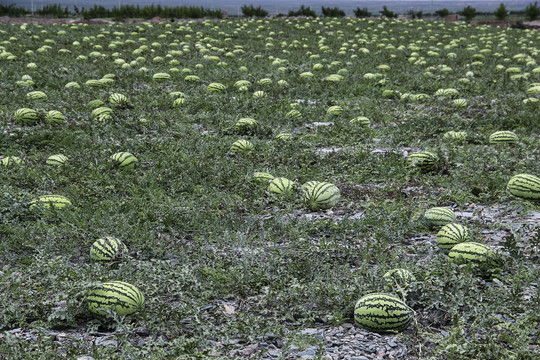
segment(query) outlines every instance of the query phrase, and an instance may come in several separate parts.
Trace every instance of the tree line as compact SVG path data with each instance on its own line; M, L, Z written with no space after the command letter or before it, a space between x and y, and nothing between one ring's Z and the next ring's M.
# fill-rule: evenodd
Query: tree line
M124 19L129 18L143 18L147 19L155 17L170 18L223 18L223 12L218 9L210 9L194 6L176 6L172 7L157 5L144 6L134 5L125 5L108 9L98 4L88 9L84 8L80 9L75 5L72 12L67 6L63 7L57 3L43 7L35 12L42 16L65 17L80 16L85 19L102 18ZM477 16L493 14L499 20L506 20L510 14L504 3L499 6L493 13L480 13L470 5L457 13L464 17L466 21L470 21ZM16 17L30 14L29 9L12 5L0 5L0 16L6 16ZM252 5L242 5L241 10L244 17L265 17L270 14L260 6L256 7ZM537 2L528 4L524 11L512 13L524 15L527 20L536 20L540 18L540 8ZM317 17L317 12L309 7L302 5L299 9L289 11L287 16L294 16ZM321 13L323 17L346 17L346 12L337 7L321 7ZM366 8L357 7L353 12L357 18L370 17L374 15ZM385 4L379 14L388 18L396 18L399 14L389 10ZM407 15L414 19L419 19L426 15L421 11L408 10ZM435 15L444 18L450 14L449 10L445 8L435 11ZM277 16L285 16L283 13Z

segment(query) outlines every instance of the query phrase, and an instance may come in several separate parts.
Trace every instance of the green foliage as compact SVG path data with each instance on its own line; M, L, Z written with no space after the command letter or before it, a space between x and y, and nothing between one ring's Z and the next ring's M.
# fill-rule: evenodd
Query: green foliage
M260 6L259 5L256 9L253 5L244 5L240 8L242 12L245 17L264 17L268 16L268 11L267 11Z
M179 18L183 19L190 18L201 18L205 17L216 18L222 18L222 14L221 10L212 10L194 6L184 6L164 7L159 4L157 6L153 4L149 6L140 7L139 5L122 5L119 7L115 7L112 9L107 9L103 6L94 4L94 6L88 9L83 8L80 12L84 19L103 18L125 19L130 18L140 18L149 19L154 17L171 18Z
M450 11L446 8L445 8L435 11L435 14L439 16L440 18L444 18L450 14Z
M313 18L317 17L317 16L316 12L309 7L310 6L306 7L303 5L301 5L299 9L295 11L291 10L288 12L288 16L298 16L315 17Z
M476 9L469 5L468 6L463 9L463 10L458 13L463 16L464 16L467 22L470 22L473 18L477 16L478 14Z
M394 12L388 9L386 5L384 5L383 8L384 9L380 11L382 17L383 16L389 18L393 18L397 17L397 14Z
M326 7L322 6L322 8L321 8L323 16L328 17L343 17L347 14L345 12L337 7Z
M525 9L525 13L527 20L533 21L538 19L539 17L540 19L540 7L538 6L538 2L533 3L529 3Z
M354 11L354 13L357 18L362 18L369 17L373 14L370 12L369 12L367 8L361 8L357 7Z
M495 10L494 14L497 19L502 21L506 19L508 16L508 11L504 3L501 3L499 7Z

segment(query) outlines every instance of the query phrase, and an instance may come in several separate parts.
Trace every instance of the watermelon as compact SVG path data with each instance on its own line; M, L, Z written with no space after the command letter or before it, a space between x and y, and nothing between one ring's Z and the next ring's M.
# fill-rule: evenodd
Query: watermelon
M46 163L48 165L56 165L54 166L63 165L67 160L68 162L68 157L64 155L60 154L56 154L58 155L53 155L47 158Z
M267 184L274 179L274 176L268 173L264 172L256 172L253 174L253 178L256 182L264 184Z
M153 78L154 80L159 82L168 80L172 77L169 74L165 73L157 73L153 75Z
M249 152L254 149L254 145L249 141L247 140L241 139L236 141L231 145L230 150L233 152L241 153L245 152Z
M413 310L397 297L393 295L382 293L373 293L360 298L355 306L354 315L355 325L370 331L383 333L390 332L399 332L405 330L409 325L412 320Z
M11 166L17 164L22 164L23 162L23 161L20 157L14 156L6 156L8 157L4 157L0 162L1 165L4 166Z
M293 182L283 177L279 177L272 179L269 183L267 190L271 193L277 195L291 195L293 191Z
M453 101L452 104L455 108L464 108L466 107L468 103L466 99L457 99Z
M96 99L94 100L92 100L87 103L87 107L89 107L91 109L96 109L105 105L105 104L102 100Z
M425 213L424 218L430 227L438 227L446 225L452 223L456 223L456 215L451 209L440 207L429 208Z
M108 309L113 309L118 315L128 315L143 309L145 300L143 295L137 287L128 283L119 281L110 281L102 284L97 288L90 291L87 297L87 302L89 310L93 313L100 315L104 315Z
M127 104L128 106L128 100L126 96L122 94L118 93L114 93L110 95L108 100L112 107L125 107Z
M277 134L275 137L275 139L280 140L287 140L291 138L292 136L292 134L290 133L282 133L284 132Z
M44 195L35 199L30 202L30 207L31 209L35 208L48 209L50 208L61 209L72 205L71 201L65 197L60 195Z
M510 131L498 131L490 135L489 139L489 143L492 144L512 144L517 143L518 139L517 135L514 133Z
M350 124L360 127L364 128L368 128L370 126L371 122L369 118L362 116L350 120Z
M448 255L448 260L455 263L459 264L470 263L484 263L494 256L492 250L489 246L479 243L475 242L462 242L464 243L459 243L452 247Z
M16 111L14 115L15 120L22 123L31 124L35 123L40 120L40 116L38 112L35 110L28 108L21 108Z
M100 261L110 261L128 252L128 248L123 242L116 238L108 236L95 241L92 245L90 249L90 256L93 260Z
M172 107L175 108L181 108L184 103L185 103L185 99L182 97L177 97L173 102Z
M383 279L385 282L387 287L391 288L395 288L398 286L403 289L407 289L412 288L416 285L416 279L412 272L406 269L399 268L397 269L393 269L388 271L383 275Z
M256 127L257 123L257 122L255 119L251 118L241 118L236 122L235 126L237 129L242 130L252 129Z
M298 110L294 110L294 109L290 111L285 115L286 118L291 119L301 119L302 117L302 115Z
M519 174L512 177L509 181L506 187L506 192L514 196L526 199L532 200L536 200L540 199L540 177L528 174Z
M132 154L128 152L119 152L114 154L110 157L114 162L117 167L124 169L132 169L134 168L136 163L138 163L138 159Z
M333 184L326 182L318 182L318 183L308 187L304 189L304 196L305 200L308 205L313 211L320 210L330 209L339 201L340 197L340 190Z
M261 85L272 85L272 80L268 78L264 78L262 79L261 79L257 82Z
M112 115L113 110L111 108L102 106L95 109L91 112L91 118L96 120L103 121L110 119Z
M212 92L224 92L226 89L225 85L224 85L220 83L210 83L207 88L207 91Z
M65 121L65 117L60 111L54 110L52 110L46 113L44 120L48 123L51 124L59 124Z
M344 109L340 106L334 105L336 106L332 106L327 109L326 114L329 115L337 116L342 114L343 110Z
M267 94L263 91L257 91L253 93L253 98L262 98L267 97Z
M439 247L444 251L448 251L458 243L468 242L472 240L471 234L470 230L466 227L460 224L454 223L450 223L442 227L437 234L437 242Z
M461 142L465 140L468 134L464 131L447 131L443 136L443 140L451 142Z
M412 153L407 159L407 163L409 167L416 168L424 172L430 171L436 168L438 160L438 156L430 152L424 151L426 152L420 152Z
M33 91L26 94L26 99L33 101L37 100L41 101L45 101L47 100L47 96L44 92L40 91Z

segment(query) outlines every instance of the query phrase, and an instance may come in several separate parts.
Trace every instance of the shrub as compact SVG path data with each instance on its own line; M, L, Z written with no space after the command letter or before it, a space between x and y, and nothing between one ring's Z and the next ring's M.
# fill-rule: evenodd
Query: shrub
M265 17L268 15L268 11L265 10L260 6L256 8L252 5L246 6L248 5L243 5L241 8L242 12L245 17Z
M397 14L396 14L392 11L389 10L386 5L384 7L383 5L383 10L380 11L381 15L388 18L393 18L397 17Z
M346 15L345 12L337 7L329 8L331 7L326 7L322 6L322 14L326 17L343 17Z
M477 14L477 13L476 9L469 5L463 9L460 13L463 17L464 16L467 22L471 21Z
M306 8L304 5L300 5L302 6L296 11L291 10L291 11L288 12L288 16L300 16L313 17L317 17L317 16L316 12L309 7Z
M444 18L450 14L450 11L446 8L445 8L435 11L435 14L439 16L440 18Z
M355 16L358 18L370 17L372 15L371 12L369 12L367 8L356 8L354 11Z
M498 20L502 20L501 21L506 19L508 15L508 11L504 3L501 3L499 7L495 10L494 14Z
M525 10L525 12L526 18L531 21L537 20L540 16L540 9L537 2L533 3L535 4L529 3Z

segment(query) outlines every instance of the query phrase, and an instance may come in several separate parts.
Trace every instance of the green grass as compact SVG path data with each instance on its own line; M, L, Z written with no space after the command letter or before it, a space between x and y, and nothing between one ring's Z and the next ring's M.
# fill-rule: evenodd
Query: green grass
M529 211L539 211L537 203L512 198L504 193L506 182L516 173L540 174L538 106L522 104L531 83L540 82L540 74L533 71L540 46L540 36L535 32L432 22L365 21L348 19L284 20L242 20L177 24L150 24L99 26L36 25L0 27L3 40L0 49L17 57L11 61L1 55L0 155L23 157L24 165L0 168L0 355L9 358L68 358L86 353L98 358L202 358L212 350L209 342L241 337L254 342L271 332L287 340L287 330L352 322L353 303L364 295L385 289L382 274L398 266L412 270L419 282L417 295L408 300L416 312L415 323L401 336L410 345L411 357L431 359L533 359L539 355L538 224L516 226ZM503 263L493 280L477 269L450 264L434 243L414 240L417 235L436 236L421 220L422 212L433 206L455 206L457 210L471 210L471 204L505 207L512 219L462 219L479 241L496 245L482 231L502 230L506 239L497 250ZM299 192L287 200L274 197L250 178L258 170L295 181L298 186L310 180L333 182L341 191L341 200L326 218L310 220L290 215L309 213ZM98 282L122 280L136 285L146 297L145 310L132 316L97 318L86 309L85 296ZM129 258L106 265L89 260L89 245L102 236L116 236L128 245ZM118 347L99 347L77 338L61 345L51 341L45 330L117 331ZM128 96L131 107L114 110L112 121L92 121L87 103L95 98L105 101L114 91ZM60 125L17 123L12 115L21 107L62 111L68 120ZM418 150L435 152L440 160L435 170L423 174L407 169L403 154ZM72 200L72 208L43 213L29 208L30 200L45 194L60 194ZM119 151L129 151L141 161L133 171L116 169L108 157ZM513 130L521 141L513 146L488 145L488 135L497 130ZM463 109L452 108L452 100L432 96L440 88L456 88L469 105ZM383 89L431 96L425 101L388 100L381 96ZM239 138L249 139L256 147L251 154L232 154L228 147ZM467 141L461 144L444 143L441 136L450 129L468 131ZM139 345L129 336L137 327L147 327L157 340ZM17 328L41 330L36 342L27 342L6 331ZM249 116L259 121L256 128L242 133L234 128L236 120ZM519 66L529 78L516 81L495 66ZM178 59L178 71L188 67L202 81L190 84L167 61ZM87 87L84 82L115 73L115 82L102 88ZM71 160L62 167L45 166L47 156L64 153ZM47 102L33 103L24 98L30 90L42 90L49 96ZM181 109L172 109L171 91L184 91L186 100ZM348 120L365 115L373 122L369 129L354 128ZM344 68L349 72L340 83L329 83L321 79ZM225 94L208 93L205 87L213 81L227 85ZM245 78L253 84L247 92L236 91L232 84ZM130 63L140 56L146 60L126 69L114 63L116 57ZM168 72L173 79L160 84L152 80L153 73ZM481 66L472 66L473 55L489 47ZM286 119L292 103L297 103L302 119ZM344 113L337 117L325 115L331 105L343 105ZM36 85L25 89L15 83L30 74ZM382 73L386 84L364 78L364 73ZM294 133L291 140L279 141L273 137L281 131ZM222 302L234 304L235 314L224 315ZM407 61L412 52L418 52L425 65ZM318 148L342 147L342 151L321 155ZM77 59L98 50L104 58ZM333 126L305 127L312 122L334 122ZM81 89L63 89L71 80L80 83ZM256 90L266 91L268 98L252 99ZM311 80L298 77L305 70L315 73ZM272 78L273 85L258 85L261 78ZM48 38L50 50L38 52ZM140 55L133 52L142 45L149 46ZM372 152L380 148L396 150L382 154ZM382 63L390 66L389 72L376 69ZM451 67L451 72L440 71L439 64ZM286 80L290 87L280 87L276 81ZM323 70L311 70L316 63L324 64ZM468 84L459 81L472 71ZM29 62L37 63L37 69L26 68ZM204 56L218 56L221 64ZM160 344L159 336L170 340Z

